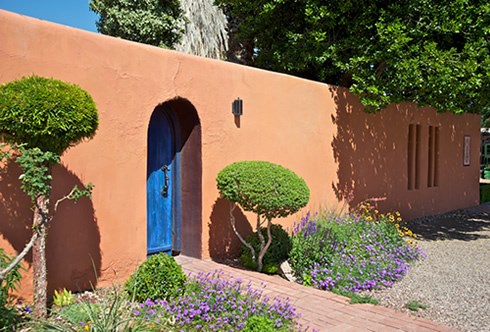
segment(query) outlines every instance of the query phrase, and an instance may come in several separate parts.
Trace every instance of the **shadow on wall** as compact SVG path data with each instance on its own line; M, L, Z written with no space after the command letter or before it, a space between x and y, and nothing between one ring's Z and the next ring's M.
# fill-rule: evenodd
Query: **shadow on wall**
M241 243L231 227L230 218L230 202L223 198L218 198L213 206L212 212L210 218L210 223L208 224L209 232L209 247L210 257L214 260L219 261L228 258L235 258L239 256ZM243 213L241 209L237 206L234 211L234 215L238 232L244 237L248 236L253 231L246 217Z
M358 99L343 88L331 87L330 89L336 105L336 115L332 117L332 122L336 125L337 133L332 142L332 146L335 160L338 166L337 175L338 183L332 183L332 187L339 201L347 201L351 209L367 199L376 198L383 199L376 203L381 210L385 205L399 210L398 203L390 201L390 195L407 184L407 175L403 172L404 155L400 151L406 151L406 144L402 144L400 139L394 139L396 135L400 135L401 128L396 128L406 122L406 113L395 109L387 109L382 112L372 113L365 113Z
M83 197L76 204L72 201L67 200L60 204L57 212L49 226L46 251L48 276L48 299L52 296L55 289L65 288L75 291L85 290L94 288L97 283L97 277L100 273L101 267L100 236L94 213L93 204L89 198ZM21 251L30 238L33 213L31 208L32 204L28 196L21 190L19 178L21 171L17 164L10 162L5 167L6 172L1 174L0 189L0 232L3 238L9 242L17 252ZM81 188L83 185L77 176L61 165L53 167L53 187L50 199L51 205L65 195L76 185ZM27 264L32 265L32 256L30 252L26 258Z

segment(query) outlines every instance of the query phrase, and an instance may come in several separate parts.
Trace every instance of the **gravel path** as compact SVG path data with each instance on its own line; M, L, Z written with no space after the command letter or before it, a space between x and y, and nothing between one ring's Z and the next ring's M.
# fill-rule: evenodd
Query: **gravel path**
M413 221L409 224L411 229L420 237L419 244L425 251L427 258L415 264L408 274L399 282L389 289L369 293L379 300L381 304L405 312L454 327L463 331L490 331L490 202L474 208L454 211L446 214L422 218ZM408 301L417 301L430 307L416 312L408 310L404 307Z

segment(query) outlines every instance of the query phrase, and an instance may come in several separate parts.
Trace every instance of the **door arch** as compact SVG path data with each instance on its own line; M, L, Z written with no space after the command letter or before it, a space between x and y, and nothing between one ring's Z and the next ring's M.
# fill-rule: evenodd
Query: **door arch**
M147 255L162 252L173 254L177 254L181 252L189 256L200 257L201 253L202 214L201 191L201 135L200 124L196 109L187 99L177 98L156 106L151 116L148 129L147 156Z

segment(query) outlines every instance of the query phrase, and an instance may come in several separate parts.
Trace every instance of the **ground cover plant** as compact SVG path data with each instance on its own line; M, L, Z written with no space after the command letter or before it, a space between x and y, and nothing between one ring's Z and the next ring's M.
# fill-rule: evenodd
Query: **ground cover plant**
M218 271L212 274L199 274L190 279L186 285L184 294L164 300L148 300L140 304L134 311L135 315L156 322L172 322L177 331L183 329L187 331L202 330L234 331L251 330L253 325L259 324L272 326L274 331L288 331L297 329L296 324L297 315L293 306L286 300L279 298L271 299L262 295L264 290L255 288L249 283L245 283L240 279L234 279L227 276ZM257 317L264 317L257 322Z
M416 236L403 224L399 213L380 214L369 206L365 204L359 213L340 215L332 213L306 214L299 223L295 224L292 235L292 247L289 260L297 280L301 284L324 290L328 290L347 295L373 289L388 287L407 273L411 263L423 257L423 253L411 238Z

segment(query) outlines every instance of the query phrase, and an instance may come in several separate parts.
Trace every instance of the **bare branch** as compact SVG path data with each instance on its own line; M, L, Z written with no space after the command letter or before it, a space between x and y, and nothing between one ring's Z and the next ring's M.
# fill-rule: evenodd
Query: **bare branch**
M53 210L53 214L55 214L58 208L58 205L65 200L70 199L76 190L78 189L76 185L68 194L57 200L54 206Z
M30 251L38 237L39 233L36 231L34 231L32 236L30 240L21 253L19 253L15 259L11 261L11 262L7 267L0 271L0 282L2 282L5 278L20 262L27 254Z

